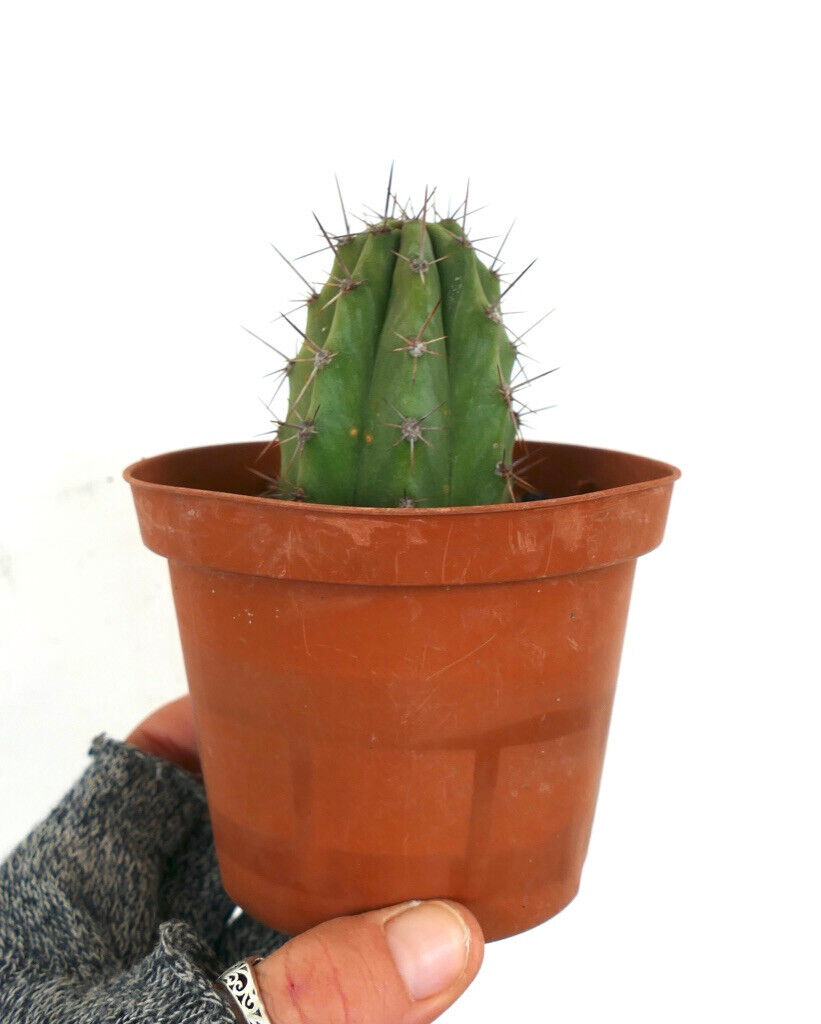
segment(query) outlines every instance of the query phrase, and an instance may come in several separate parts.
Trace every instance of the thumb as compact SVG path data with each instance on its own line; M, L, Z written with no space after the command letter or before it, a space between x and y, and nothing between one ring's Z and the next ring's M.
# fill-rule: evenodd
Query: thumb
M329 921L301 934L256 965L255 972L259 992L272 1024L339 1024L356 1021L360 1024L426 1024L436 1018L460 996L476 975L482 960L484 943L479 924L467 909L448 900L414 901L389 908Z

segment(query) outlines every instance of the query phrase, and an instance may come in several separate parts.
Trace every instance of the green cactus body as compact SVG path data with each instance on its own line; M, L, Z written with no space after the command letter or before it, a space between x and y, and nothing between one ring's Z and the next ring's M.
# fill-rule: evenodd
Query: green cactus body
M510 477L515 427L509 388L515 350L500 321L498 277L482 263L455 220L428 223L418 219L385 221L338 244L331 278L309 303L304 341L290 372L289 412L279 431L282 459L280 494L322 503L380 507L491 504L513 499Z

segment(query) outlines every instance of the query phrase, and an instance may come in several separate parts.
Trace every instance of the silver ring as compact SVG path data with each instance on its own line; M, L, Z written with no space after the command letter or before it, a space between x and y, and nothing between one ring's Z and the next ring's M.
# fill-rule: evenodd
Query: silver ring
M261 961L263 957L247 957L235 964L220 975L214 984L229 995L232 1008L239 1024L271 1024L257 987L253 970L253 966Z

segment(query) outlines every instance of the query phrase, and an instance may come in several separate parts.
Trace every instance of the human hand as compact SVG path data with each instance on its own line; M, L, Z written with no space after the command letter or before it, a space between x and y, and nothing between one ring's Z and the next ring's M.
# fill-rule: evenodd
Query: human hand
M477 974L483 958L484 940L476 918L464 907L448 899L414 902L326 922L297 936L255 966L254 971L261 998L273 1024L324 1024L335 1021L360 1021L364 1024L424 1024L435 1019L460 996ZM126 742L146 752L166 758L193 773L200 774L196 732L189 698L184 696L156 710L129 735Z
M130 733L125 742L142 750L147 753L163 757L196 775L201 775L201 769L197 741L197 737L190 697L185 695L162 706L147 717Z

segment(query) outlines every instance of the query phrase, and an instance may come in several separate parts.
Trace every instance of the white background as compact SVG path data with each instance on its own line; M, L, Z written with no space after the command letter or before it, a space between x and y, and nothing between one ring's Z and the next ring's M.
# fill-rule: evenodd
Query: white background
M339 230L333 172L353 210L381 202L389 161L396 158L398 189L419 199L427 182L458 203L470 175L476 235L503 232L516 216L506 270L539 256L508 308L555 312L531 337L536 358L562 368L539 388L537 404L559 403L536 420L530 436L634 450L681 465L664 545L639 565L598 814L580 896L564 914L532 932L488 948L486 966L449 1021L816 1021L818 944L818 494L817 417L821 222L817 5L791 2L447 3L75 3L6 4L0 25L0 267L2 367L0 509L0 851L12 847L83 769L88 741L100 730L121 737L147 710L185 689L165 564L142 547L122 467L141 456L190 445L245 439L266 429L268 351L240 331L241 322L290 348L289 328L269 321L303 289L268 247L272 240L294 256L316 246L312 208ZM302 263L317 277L328 261Z

